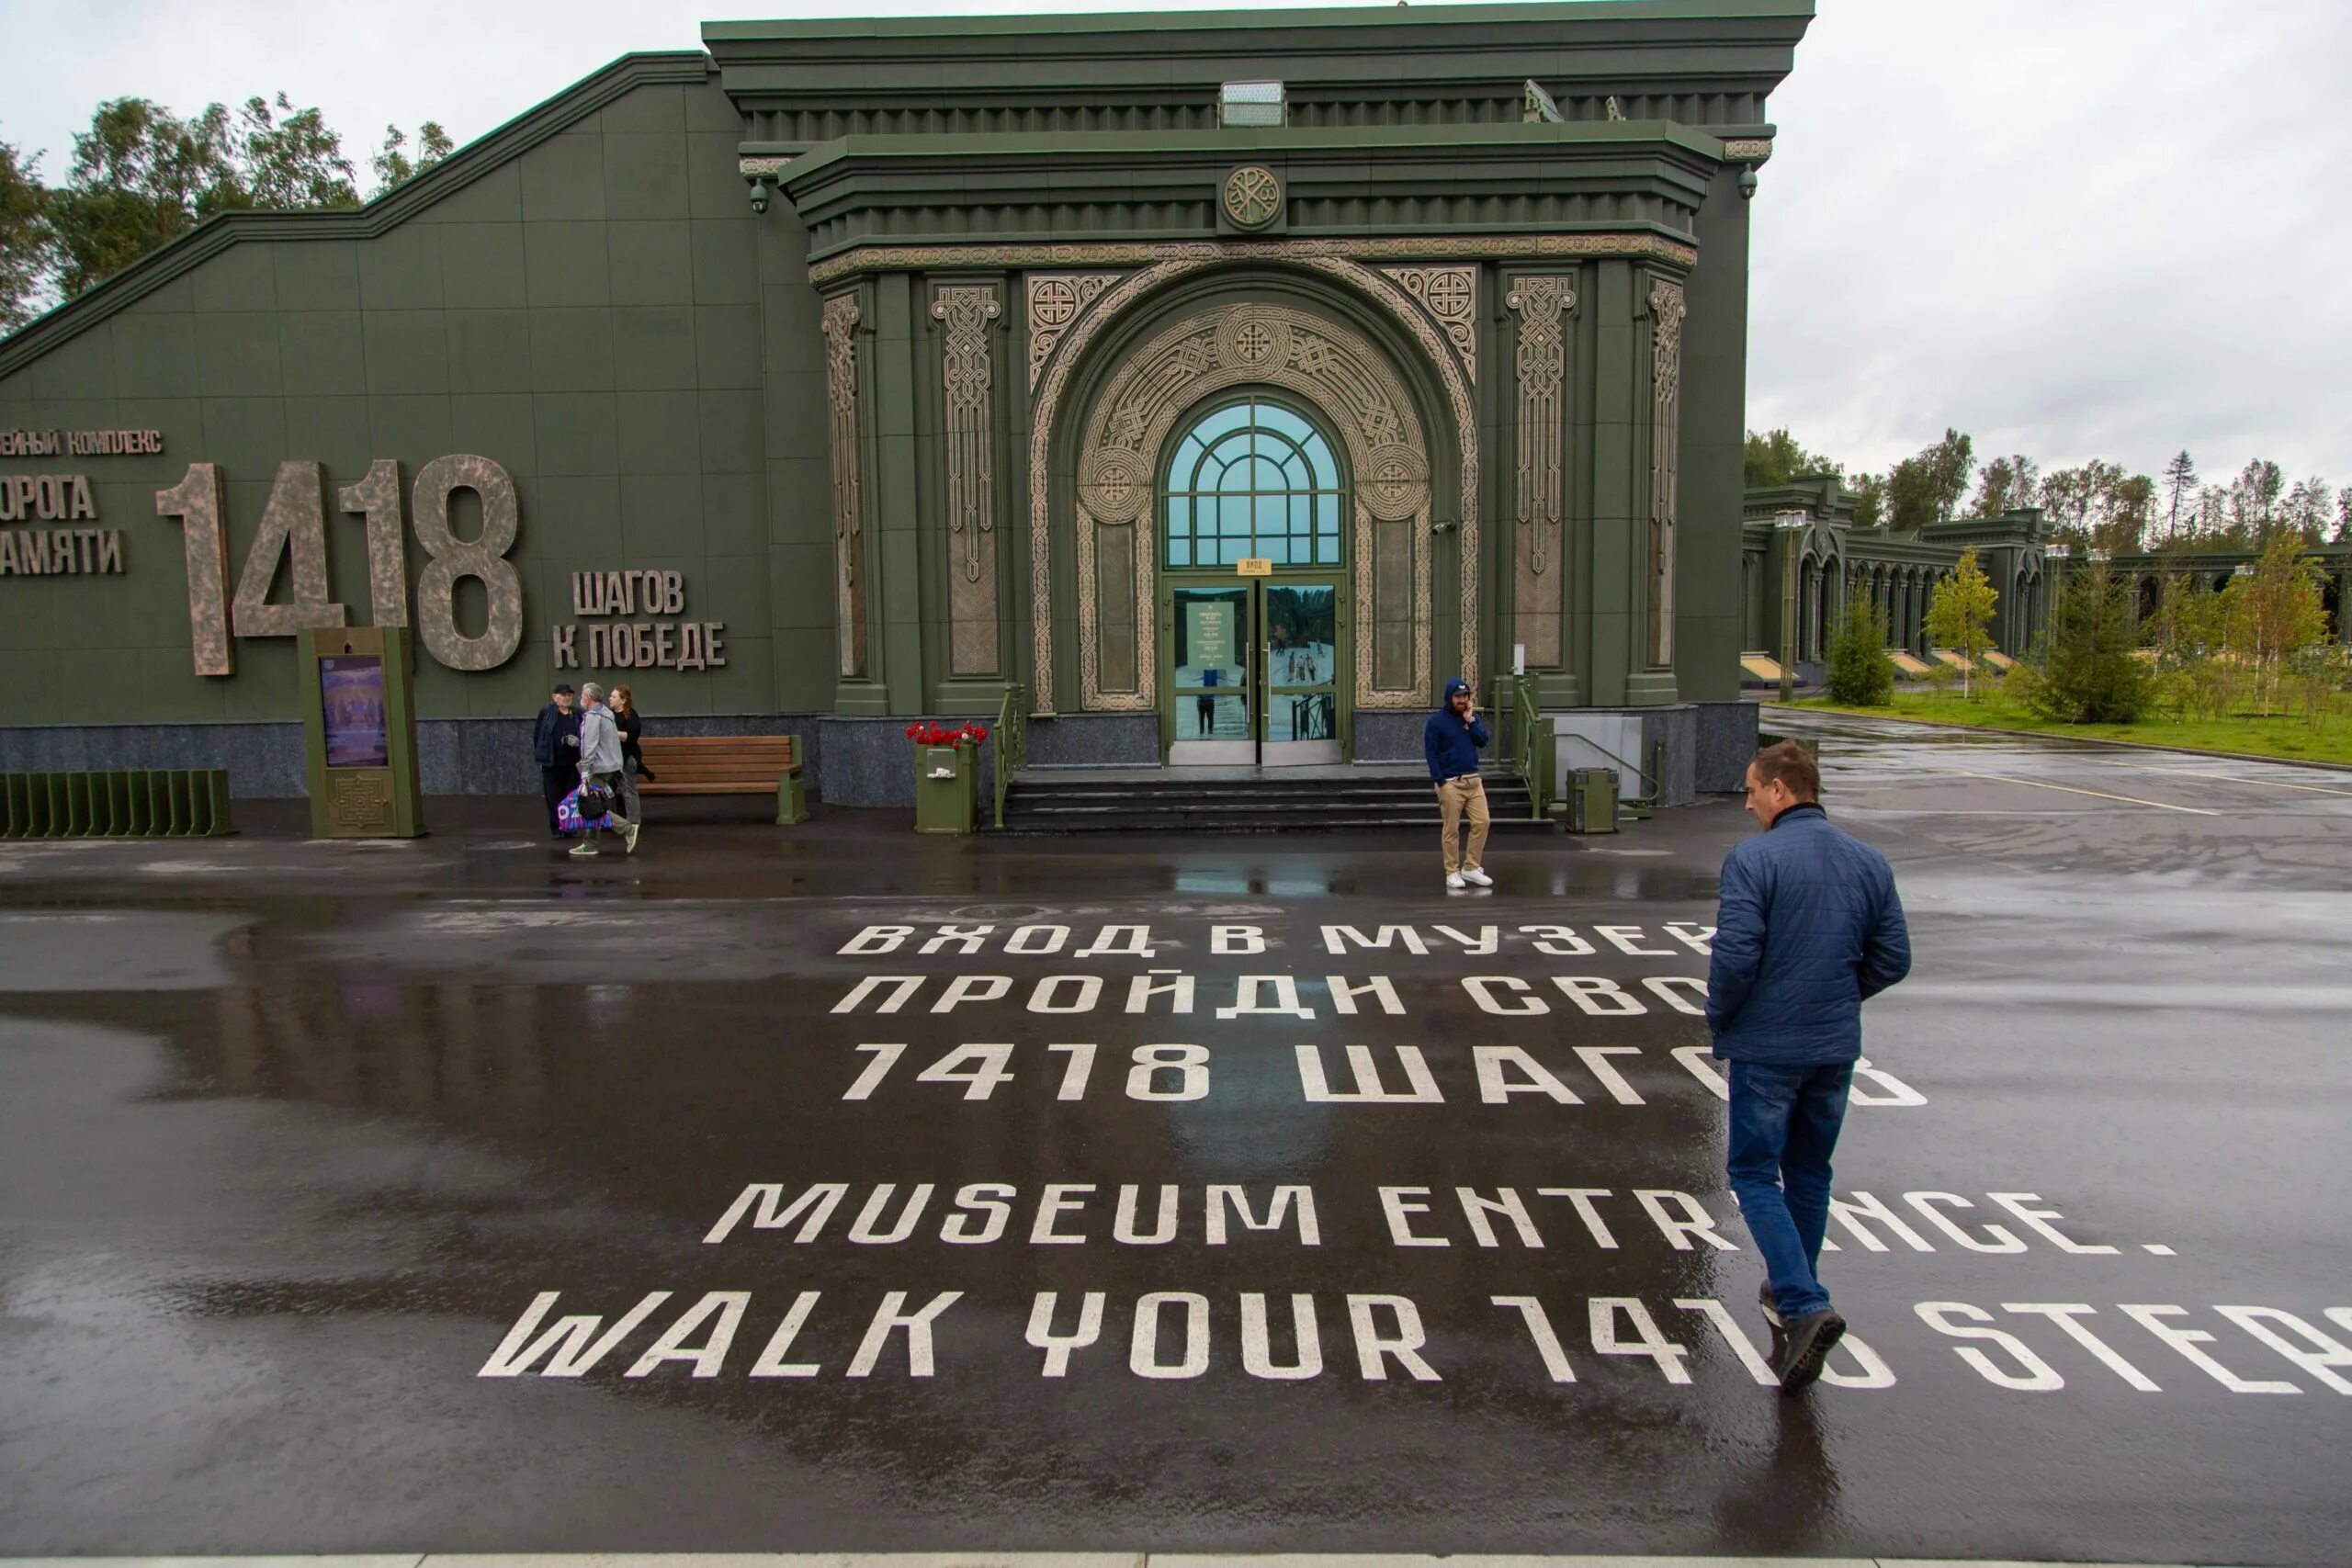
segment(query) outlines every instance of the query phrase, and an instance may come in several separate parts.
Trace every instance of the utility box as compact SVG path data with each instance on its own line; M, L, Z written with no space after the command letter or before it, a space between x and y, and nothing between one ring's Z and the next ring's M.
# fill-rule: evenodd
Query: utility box
M1568 797L1570 831L1577 833L1612 833L1617 831L1617 782L1614 771L1603 768L1578 768L1571 773Z
M305 736L311 828L314 838L417 838L426 831L422 819L413 699L411 684L408 627L334 627L305 630L300 639Z

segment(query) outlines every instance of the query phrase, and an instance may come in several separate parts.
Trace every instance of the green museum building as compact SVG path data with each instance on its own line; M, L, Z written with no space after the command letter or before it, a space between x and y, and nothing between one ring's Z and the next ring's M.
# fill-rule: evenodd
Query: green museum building
M1765 100L1791 69L1812 0L1599 0L1416 8L707 24L702 51L630 54L358 209L219 216L0 343L0 769L225 765L242 795L304 791L298 634L309 626L411 626L424 787L432 794L532 791L529 723L556 680L629 683L653 734L797 734L820 800L880 805L909 799L908 723L1020 711L1035 767L1333 764L1418 759L1422 719L1455 674L1494 705L1521 671L1544 714L1605 718L1663 766L1666 799L1736 786L1756 733L1739 659L1758 635L1758 542L1742 494L1749 202L1774 142Z

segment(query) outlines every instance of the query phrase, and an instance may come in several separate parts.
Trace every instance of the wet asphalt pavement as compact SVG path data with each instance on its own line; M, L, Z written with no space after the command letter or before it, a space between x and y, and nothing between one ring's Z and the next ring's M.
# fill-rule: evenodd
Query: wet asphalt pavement
M1918 951L1914 977L1871 1007L1824 1276L1854 1332L1828 1382L1794 1400L1759 1385L1758 1266L1721 1178L1723 1103L1694 1003L1720 855L1749 825L1727 800L1589 840L1498 840L1492 892L1446 894L1430 843L1391 837L969 841L917 839L899 813L825 813L801 829L657 817L638 855L572 863L530 834L533 804L435 803L437 836L411 845L312 845L266 807L229 841L0 846L0 1553L1093 1549L1854 1554L2323 1563L2345 1561L2352 1407L2352 1241L2345 1108L2352 1082L2352 773L1962 736L1841 719L1766 721L1822 739L1829 810L1894 860Z

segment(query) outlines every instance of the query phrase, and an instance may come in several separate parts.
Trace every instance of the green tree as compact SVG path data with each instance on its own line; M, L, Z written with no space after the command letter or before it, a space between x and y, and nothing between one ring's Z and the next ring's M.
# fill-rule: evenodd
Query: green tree
M2098 477L2093 464L2083 467L2053 469L2044 477L2041 486L2041 505L2059 537L2075 548L2084 547L2088 542L2090 512L2097 499Z
M35 315L53 266L53 240L48 218L46 194L38 178L39 154L27 158L13 145L0 141L0 336L14 331Z
M246 207L273 210L345 208L359 206L352 164L342 153L339 136L324 124L321 111L314 107L296 110L282 90L272 104L258 96L249 98L241 111L235 137L235 156Z
M2230 651L2252 662L2257 696L2267 716L2291 655L2324 638L2324 575L2317 560L2303 554L2304 541L2293 529L2276 529L2255 563L2234 574L2222 596Z
M2166 464L2162 479L2167 502L2166 520L2166 534L2168 539L2178 535L2182 519L2184 501L2190 505L2193 524L2196 491L2199 481L2193 459L2185 447Z
M1862 473L1854 477L1848 487L1855 498L1854 527L1866 529L1881 527L1887 520L1887 483L1885 476L1872 473Z
M2268 543L2285 486L2282 469L2276 462L2257 458L2249 462L2232 483L2228 492L2228 535L2232 543L2260 547Z
M1887 525L1897 531L1914 532L1926 524L1955 515L1969 489L1974 468L1971 437L1949 428L1941 439L1894 466L1885 478L1885 505Z
M380 195L427 170L449 156L455 146L439 123L426 119L419 128L416 157L413 160L406 154L407 136L397 125L387 125L383 145L370 162L378 182L377 195ZM1750 433L1748 439L1752 446L1757 438ZM1752 486L1758 482L1752 478L1747 482Z
M1833 635L1827 652L1826 687L1832 701L1849 705L1883 706L1892 700L1896 669L1888 652L1889 628L1886 613L1862 585L1853 587L1845 614Z
M1933 474L1918 457L1901 459L1888 471L1884 485L1884 509L1888 526L1899 532L1915 532L1923 525L1938 520L1937 491Z
M120 98L99 105L87 132L77 133L66 186L51 194L50 210L59 249L59 288L68 297L80 293L218 212L249 206L235 166L232 126L227 109L217 104L187 121L148 99Z
M2352 486L2347 486L2337 492L2336 504L2337 520L2332 542L2338 544L2352 544Z
M252 209L280 209L356 206L352 166L341 152L339 139L315 107L297 109L282 91L271 100L253 96L236 114L218 103L186 119L150 99L116 98L96 107L88 131L77 133L66 184L47 194L46 214L53 240L54 284L68 298L88 288L219 212Z
M2154 674L2137 654L2134 596L2130 579L2112 574L2104 561L2095 561L2086 569L2067 573L2059 585L2051 630L2047 664L2022 686L2029 704L2041 716L2064 723L2132 723L2140 717L2154 698Z
M2333 507L2334 492L2324 480L2316 476L2298 482L2290 490L2280 505L2280 520L2310 545L2318 545L2324 539Z
M1967 495L1974 468L1972 437L1949 428L1941 440L1924 449L1919 455L1930 485L1935 516L1939 519L1956 515L1962 499Z
M1964 696L1973 696L1971 671L1991 644L1990 626L1998 600L1997 592L1979 566L1976 550L1972 547L1963 552L1951 572L1935 583L1924 624L1931 646L1951 649L1963 659L1962 683Z
M2097 504L2100 517L2092 536L2095 546L2117 553L2136 553L2144 548L2156 499L2155 482L2146 475L2129 475L2117 465L2094 465L2103 469Z
M1984 466L1973 512L1978 517L1996 518L2016 510L2039 504L2040 469L2032 459L2020 453L2010 457L1996 457Z

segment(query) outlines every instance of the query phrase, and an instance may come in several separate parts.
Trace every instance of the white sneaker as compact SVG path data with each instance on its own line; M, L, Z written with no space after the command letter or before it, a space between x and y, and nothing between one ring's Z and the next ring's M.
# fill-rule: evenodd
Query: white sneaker
M573 858L597 856L601 852L594 845L582 843L573 847L569 852Z
M1466 886L1464 874L1457 873L1449 873L1445 878L1445 885L1448 888L1458 890L1463 888Z
M628 829L625 835L625 853L632 853L637 846L642 824L632 823Z
M1493 879L1479 867L1468 867L1462 874L1462 879L1471 885L1483 887L1493 886Z

